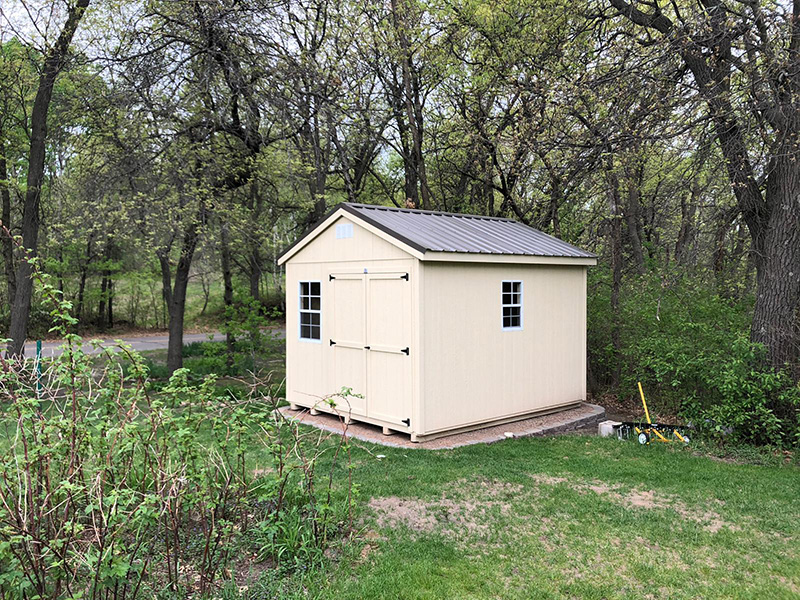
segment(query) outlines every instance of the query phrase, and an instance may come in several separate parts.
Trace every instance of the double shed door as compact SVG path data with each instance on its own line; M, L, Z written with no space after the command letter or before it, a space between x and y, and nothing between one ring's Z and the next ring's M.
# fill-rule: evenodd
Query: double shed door
M412 372L410 354L411 328L411 286L407 272L332 274L330 278L332 293L332 335L328 341L333 355L333 384L336 392L348 387L354 395L348 396L349 407L340 405L340 409L405 427L410 425L412 388L411 383Z

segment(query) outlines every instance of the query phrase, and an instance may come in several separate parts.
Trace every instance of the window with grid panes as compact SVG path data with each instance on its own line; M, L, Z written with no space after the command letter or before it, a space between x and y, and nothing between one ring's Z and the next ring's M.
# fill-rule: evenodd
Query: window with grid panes
M502 298L502 328L507 330L518 329L522 328L522 281L503 281L501 290Z
M302 340L320 341L321 337L321 283L318 281L301 281L299 284L299 325L300 329L299 334Z

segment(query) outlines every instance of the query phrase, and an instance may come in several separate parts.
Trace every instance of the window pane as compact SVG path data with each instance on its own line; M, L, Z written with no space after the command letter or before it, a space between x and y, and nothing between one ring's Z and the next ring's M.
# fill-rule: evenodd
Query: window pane
M317 340L321 339L321 296L321 282L314 282L305 281L300 283L299 306L300 338Z
M517 328L521 327L521 307L517 306L508 306L502 308L502 326L505 328Z
M513 303L516 304L520 304L521 302L521 295L518 291L513 294L512 293L513 299Z
M513 292L517 294L521 291L521 282L517 281L516 282L512 282Z
M510 293L512 290L511 282L503 282L502 285L502 292L505 293Z
M510 293L503 293L502 296L502 301L504 305L511 304L512 302L512 296L514 296Z

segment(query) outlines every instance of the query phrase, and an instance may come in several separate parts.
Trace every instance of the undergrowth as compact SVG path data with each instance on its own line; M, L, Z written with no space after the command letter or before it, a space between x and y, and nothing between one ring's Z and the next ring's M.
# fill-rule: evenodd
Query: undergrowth
M355 490L348 478L333 491L335 470L349 465L349 444L345 428L340 435L305 431L277 411L278 400L269 394L269 381L251 378L241 394L219 393L214 374L195 382L187 369L177 370L160 390L153 390L143 358L125 346L103 349L104 360L97 361L86 353L81 339L67 330L74 323L69 308L46 278L37 274L42 291L50 299L56 332L65 339L64 352L40 374L33 360L0 357L0 448L0 597L12 599L88 598L114 600L160 597L212 596L242 585L235 573L281 574L312 569L323 561L326 548L353 532L352 507ZM318 473L317 466L324 454L326 470Z

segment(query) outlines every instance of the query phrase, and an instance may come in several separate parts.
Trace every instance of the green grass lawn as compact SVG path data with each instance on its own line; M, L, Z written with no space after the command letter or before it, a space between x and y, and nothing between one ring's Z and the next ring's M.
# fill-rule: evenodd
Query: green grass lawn
M551 438L523 438L444 451L398 449L352 441L352 476L357 488L355 515L358 530L354 543L337 542L327 554L326 566L276 579L275 565L265 565L261 583L253 581L243 595L250 598L378 599L563 598L800 598L800 469L762 450L750 449L750 458L763 459L768 465L739 464L697 455L697 450L676 444L647 446L587 435L570 435ZM199 343L186 348L185 361L198 375L224 364L221 344ZM275 339L258 357L257 366L282 377L283 342ZM264 445L253 442L247 467L262 472L273 464ZM330 453L323 455L316 471L320 481L328 473ZM227 599L242 597L236 586L222 595ZM163 360L163 354L153 353L147 357L157 367ZM348 473L339 465L336 480L344 482ZM245 573L235 573L237 583L249 579ZM221 388L235 383L222 380Z
M800 598L800 471L795 467L732 464L694 455L687 449L574 435L547 439L527 438L448 451L403 450L360 444L353 450L354 478L359 487L358 516L362 529L360 542L338 553L326 573L303 578L301 596L337 599L522 598Z

